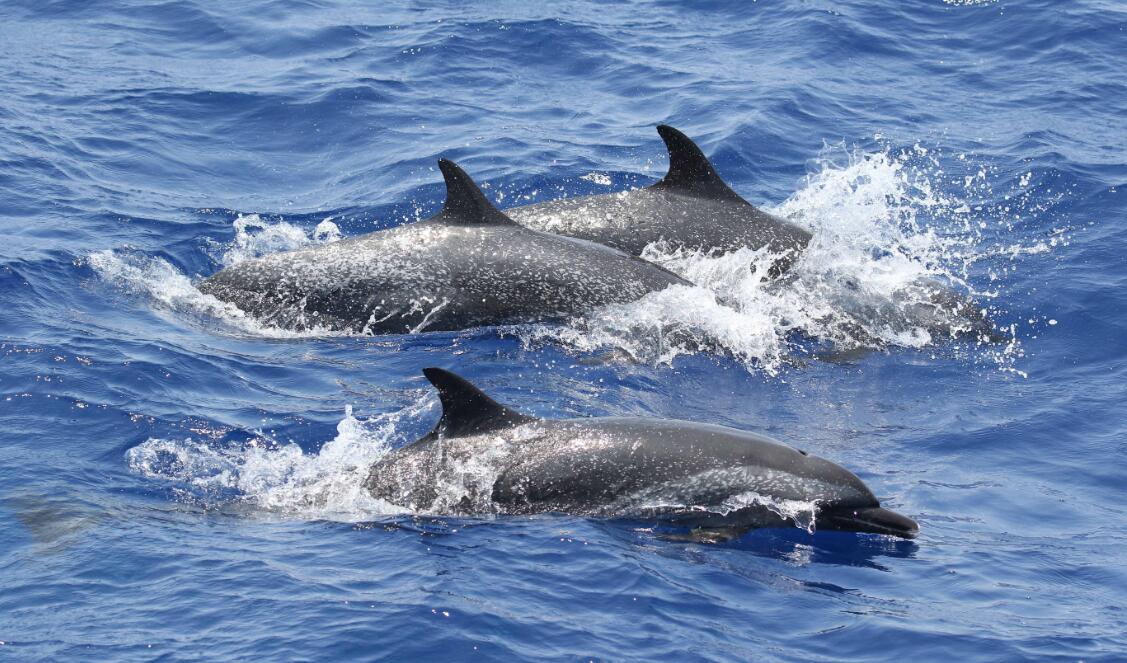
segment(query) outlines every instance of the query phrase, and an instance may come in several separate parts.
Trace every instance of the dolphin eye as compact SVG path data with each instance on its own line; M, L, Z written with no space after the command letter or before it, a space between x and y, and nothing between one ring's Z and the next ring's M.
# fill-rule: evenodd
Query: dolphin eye
M804 450L800 450L802 449L798 450L799 453L804 456L806 456L809 454Z

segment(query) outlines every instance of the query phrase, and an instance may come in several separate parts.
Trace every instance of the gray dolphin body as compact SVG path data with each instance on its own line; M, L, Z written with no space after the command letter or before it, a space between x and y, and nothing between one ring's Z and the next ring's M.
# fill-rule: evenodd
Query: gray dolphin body
M507 209L506 213L517 222L532 228L597 242L637 256L651 243L665 241L675 248L726 253L745 247L756 249L767 247L777 258L771 266L772 276L785 272L812 238L808 231L757 208L734 192L719 176L698 146L681 132L667 125L661 125L657 128L669 151L669 171L662 180L648 187L631 191L568 198Z
M233 305L265 323L292 330L318 329L359 333L402 333L429 330L456 330L478 326L549 320L580 314L606 304L629 302L671 285L688 285L687 281L662 268L616 250L585 241L532 230L519 225L497 210L463 171L451 161L439 161L447 185L447 200L441 212L426 220L325 245L262 257L226 268L201 283L199 289Z
M834 463L791 448L764 436L725 427L672 420L636 418L605 418L550 420L529 417L498 404L463 378L441 369L429 368L423 372L439 392L444 412L435 430L412 445L390 452L373 465L364 486L374 497L415 510L434 510L448 491L447 481L457 467L475 466L485 480L476 485L461 478L455 482L459 488L473 487L448 509L456 513L527 514L557 512L586 516L653 519L694 528L735 530L796 524L794 514L788 514L787 503L815 504L815 528L913 537L919 529L914 521L884 508L860 478Z

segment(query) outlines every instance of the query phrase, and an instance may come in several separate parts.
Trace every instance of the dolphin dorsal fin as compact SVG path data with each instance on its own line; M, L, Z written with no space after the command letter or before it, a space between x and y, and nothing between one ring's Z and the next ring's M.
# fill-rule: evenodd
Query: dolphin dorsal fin
M444 369L431 367L423 369L424 375L438 391L443 410L442 416L432 433L433 435L458 436L477 434L510 427L533 421L535 419L499 404L464 378Z
M447 195L443 209L435 218L450 223L460 225L515 225L517 224L496 208L484 195L469 175L454 162L446 159L439 159L439 166L445 180Z
M708 159L697 145L683 133L668 125L660 125L656 128L667 147L669 155L669 169L667 175L654 187L718 196L736 195L719 176Z

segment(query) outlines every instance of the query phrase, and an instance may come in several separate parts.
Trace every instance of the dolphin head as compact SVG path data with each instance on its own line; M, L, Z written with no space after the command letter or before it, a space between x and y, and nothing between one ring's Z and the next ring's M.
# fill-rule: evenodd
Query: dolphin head
M817 527L821 529L882 534L904 538L914 538L918 533L918 524L910 518L881 507L877 504L873 506L836 506L820 510L817 516Z
M807 453L801 450L795 450L802 457L792 468L801 476L814 478L821 487L798 497L803 500L812 500L816 502L815 524L817 529L881 534L906 538L913 538L917 535L919 528L916 522L909 518L882 507L877 497L857 475L831 461Z

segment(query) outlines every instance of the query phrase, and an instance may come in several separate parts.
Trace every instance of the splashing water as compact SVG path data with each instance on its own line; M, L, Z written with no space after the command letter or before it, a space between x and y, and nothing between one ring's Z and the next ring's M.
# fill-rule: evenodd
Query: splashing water
M434 484L434 502L419 506L409 502L395 503L373 497L364 485L372 466L392 450L415 441L403 432L411 427L403 424L424 417L436 407L437 399L428 393L402 410L361 421L353 416L351 407L346 408L345 417L338 423L336 436L314 453L305 453L296 443L281 444L259 433L248 441L235 444L206 443L189 438L181 440L152 438L125 452L129 470L146 477L172 482L178 500L207 508L270 514L285 518L333 520L340 522L359 522L390 515L417 515L434 516L455 514L492 515L492 487L512 444L520 444L520 435L510 441L497 436L480 436L467 448L446 453L434 476L408 473L395 477L409 489L414 482Z
M818 500L810 501L775 499L753 492L744 492L727 498L723 503L721 513L733 512L753 506L763 506L785 520L793 521L797 527L811 533L816 532L816 517L818 506Z
M599 510L602 516L643 519L651 517L669 518L671 522L699 522L699 518L715 515L726 516L743 511L770 513L782 520L811 533L815 531L820 499L804 500L781 498L746 489L749 484L767 485L772 482L771 473L758 469L753 477L747 468L734 467L721 470L708 470L693 476L643 488L631 494L622 495ZM715 494L704 498L699 490L705 487ZM776 475L775 481L790 481L786 478ZM744 522L757 520L744 515ZM765 523L772 521L768 519L759 521Z
M257 511L292 517L357 522L382 515L402 513L403 509L374 498L362 487L370 466L393 448L411 441L403 438L401 421L417 418L434 406L434 398L420 398L417 402L400 411L361 421L354 417L350 406L338 424L336 437L324 444L317 454L306 454L296 443L280 444L260 434L247 442L232 446L219 446L192 440L150 439L126 452L126 460L130 470L144 476L175 482L180 499L210 508L220 508L241 505Z
M87 257L86 262L102 280L129 294L147 299L154 308L188 318L206 325L217 320L238 332L271 338L311 337L333 335L332 331L316 327L302 332L296 332L261 323L231 304L199 291L190 278L164 259L140 255L126 251L106 251L97 252ZM342 237L339 228L327 217L308 234L298 226L280 220L272 223L255 214L238 216L233 223L235 238L222 252L218 262L225 267L264 255L337 241Z
M338 241L342 237L339 228L330 217L324 219L308 235L302 228L283 221L271 223L263 219L258 214L238 215L234 223L235 237L231 244L222 255L220 263L225 267L269 254Z

